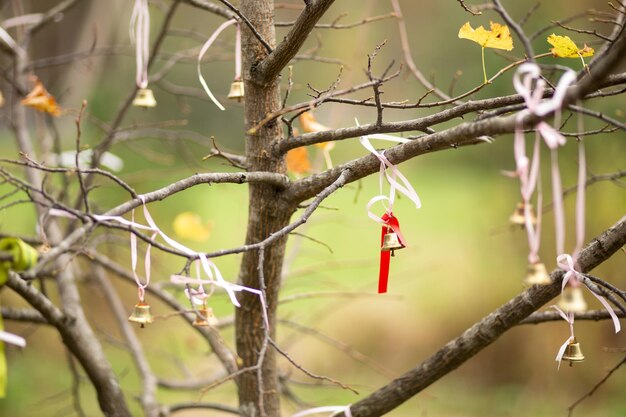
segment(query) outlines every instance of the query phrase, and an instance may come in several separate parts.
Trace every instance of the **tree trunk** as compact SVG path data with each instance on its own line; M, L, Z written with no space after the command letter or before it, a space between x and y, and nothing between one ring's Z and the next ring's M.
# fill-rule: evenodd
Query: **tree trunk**
M238 380L240 412L242 416L280 416L278 380L275 351L267 346L261 305L258 296L243 292L239 299L242 305L236 312L236 343L238 355L241 359L240 368L256 366L263 351L264 359L259 372L247 372L241 375ZM250 73L268 53L246 26L242 24L243 68L245 87L245 122L246 130L258 123L266 114L280 109L280 95L278 79L270 80L266 85L258 85L251 82ZM282 199L280 190L271 185L259 184L249 184L249 207L246 244L256 243L266 238L272 233L286 226L294 209ZM286 238L282 238L264 250L263 276L259 275L259 253L255 251L244 253L239 276L240 282L246 286L261 289L264 280L267 302L267 312L270 325L270 336L274 338L277 302ZM270 143L281 136L281 126L276 122L267 125L255 134L246 136L246 156L249 171L285 172L283 159L272 157L268 147ZM273 47L275 43L275 37L273 16L274 6L272 0L249 0L241 2L241 11L251 22L263 38Z

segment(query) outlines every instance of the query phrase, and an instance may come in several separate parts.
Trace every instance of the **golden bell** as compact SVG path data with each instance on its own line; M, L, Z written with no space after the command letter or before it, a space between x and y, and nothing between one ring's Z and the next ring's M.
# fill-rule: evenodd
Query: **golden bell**
M219 323L213 312L211 308L204 307L198 309L194 320L192 325L198 327L215 326Z
M383 240L383 244L380 251L391 251L391 256L395 256L394 254L394 250L403 249L404 247L399 240L398 236L395 232L387 232L384 236Z
M148 108L156 107L157 103L155 99L154 95L151 89L145 88L140 88L137 93L133 101L133 106Z
M544 264L539 262L529 264L526 276L523 282L528 285L547 285L552 282Z
M509 218L509 222L513 225L522 226L522 228L525 224L525 209L526 205L522 202L517 204L517 205L513 213ZM532 205L528 205L530 212L530 216L531 224L536 224L536 218L533 211Z
M574 362L581 362L585 360L585 358L582 352L579 344L575 338L568 344L562 357L562 359L570 362L570 366L572 366Z
M244 85L243 81L239 80L234 80L231 84L229 93L227 97L230 99L240 102L244 99Z
M141 302L136 304L133 311L131 315L128 319L131 322L139 323L142 329L146 324L153 323L153 317L150 310L150 306L147 304Z
M567 286L563 291L560 299L557 305L561 309L566 312L579 313L584 313L587 309L587 305L584 299L583 293L580 287L575 287Z

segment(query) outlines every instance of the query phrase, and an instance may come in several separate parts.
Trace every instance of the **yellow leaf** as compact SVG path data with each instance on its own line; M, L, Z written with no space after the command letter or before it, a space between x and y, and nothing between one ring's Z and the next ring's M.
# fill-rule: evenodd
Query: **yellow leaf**
M176 235L181 238L191 240L191 241L202 242L206 241L210 237L211 231L211 225L203 223L201 218L198 214L191 212L180 212L175 218L173 222L173 229Z
M317 121L311 112L304 112L299 117L300 125L305 133L319 132L324 131L331 130L330 128L317 122ZM322 142L314 145L317 147L328 151L334 148L335 144L334 142Z
M567 36L555 35L557 34L552 34L547 38L547 42L551 44L554 47L550 49L555 57L568 58L579 58L594 56L594 49L586 45L581 49Z
M471 40L477 43L482 47L500 49L509 51L513 49L513 43L509 29L506 25L490 22L490 31L486 30L483 26L473 29L468 21L460 29L458 35L459 38Z
M287 152L286 157L286 162L287 170L292 173L301 174L307 173L311 169L311 165L308 157L308 153L307 148L303 147L299 147L291 150Z
M40 111L49 113L53 116L58 116L61 114L61 110L55 99L45 88L39 79L36 79L34 88L25 98L20 101L22 105L33 108Z

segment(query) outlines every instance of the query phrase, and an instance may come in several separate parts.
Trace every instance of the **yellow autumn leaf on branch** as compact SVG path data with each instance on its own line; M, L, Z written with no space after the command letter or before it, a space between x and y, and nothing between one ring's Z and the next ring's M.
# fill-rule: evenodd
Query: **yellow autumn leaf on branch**
M498 23L490 22L490 31L486 30L483 26L473 29L468 21L459 29L458 37L462 39L467 39L476 42L481 46L482 67L483 69L484 81L485 85L488 81L486 73L484 52L485 48L490 48L501 49L509 51L513 49L513 43L509 29L506 25L502 25Z
M23 99L21 101L22 105L33 108L37 110L51 114L53 116L58 116L61 114L61 110L55 99L45 88L39 79L35 79L35 86L31 92Z
M460 29L458 35L459 38L471 40L477 43L482 47L500 49L509 51L513 49L513 43L509 29L506 25L502 25L498 23L490 22L490 31L486 30L483 26L473 29L468 21Z
M181 238L197 242L204 242L210 237L212 225L203 223L201 218L198 214L191 212L180 212L175 218L173 222L173 229L176 235Z
M594 49L585 44L583 48L579 48L568 36L555 35L554 33L547 37L547 42L554 46L550 50L555 57L566 58L580 58L594 56Z

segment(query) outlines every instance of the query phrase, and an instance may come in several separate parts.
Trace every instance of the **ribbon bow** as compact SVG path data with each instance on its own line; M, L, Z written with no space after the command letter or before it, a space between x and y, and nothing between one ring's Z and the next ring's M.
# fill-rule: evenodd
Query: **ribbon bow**
M565 271L562 283L562 291L570 280L573 282L569 285L578 286L583 277L582 273L578 271L573 258L568 254L562 254L557 257L557 263L559 268ZM594 297L596 297L608 312L613 322L615 333L621 332L621 325L619 320L613 309L607 301L601 296L597 294L586 286L585 286Z

